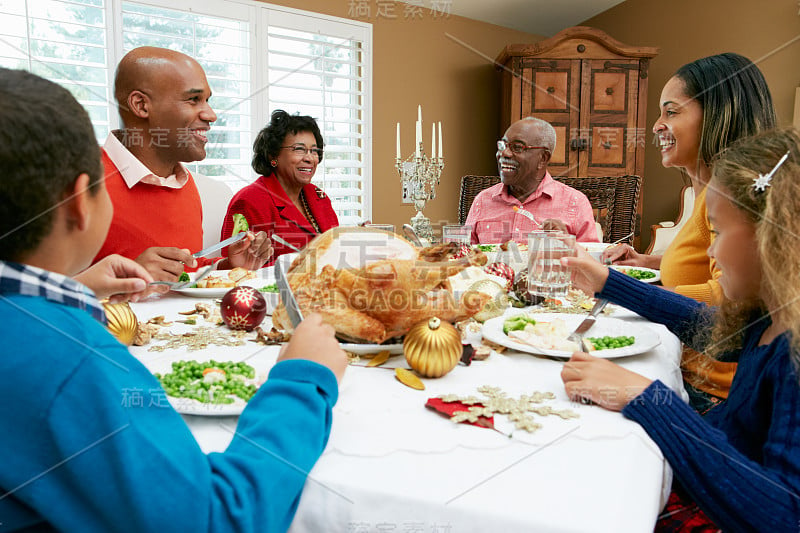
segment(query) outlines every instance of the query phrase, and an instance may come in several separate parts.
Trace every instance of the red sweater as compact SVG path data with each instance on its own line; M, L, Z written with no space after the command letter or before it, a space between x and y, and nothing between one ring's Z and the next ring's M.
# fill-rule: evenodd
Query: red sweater
M255 182L236 193L229 204L222 229L221 240L231 236L233 226L232 215L237 213L244 214L252 231L264 231L270 235L276 233L292 244L301 249L318 234L306 218L295 206L289 198L275 176L260 176ZM320 189L311 183L302 188L310 210L322 232L339 225L338 218L334 211L329 197ZM294 251L279 243L273 242L274 251L272 261L279 256ZM222 255L228 255L226 249Z
M180 189L169 188L140 183L129 189L115 165L103 149L102 158L105 171L105 183L114 207L114 214L105 243L93 262L111 254L116 253L135 260L145 249L156 246L186 248L194 252L203 248L202 219L202 208L199 194L191 174L186 185Z

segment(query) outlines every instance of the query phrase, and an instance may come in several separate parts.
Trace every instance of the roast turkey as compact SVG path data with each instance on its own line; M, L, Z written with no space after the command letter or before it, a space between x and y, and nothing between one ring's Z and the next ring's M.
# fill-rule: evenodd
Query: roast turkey
M472 252L456 260L448 259L457 249L448 244L419 250L402 236L374 228L340 227L328 231L311 241L288 268L287 278L303 315L319 312L324 321L335 328L340 338L355 342L379 343L404 334L416 323L434 316L452 322L470 317L481 310L490 297L482 293L468 292L456 300L447 279L471 265L485 263L487 258L480 252ZM280 304L273 314L273 324L280 329L292 330L284 305Z

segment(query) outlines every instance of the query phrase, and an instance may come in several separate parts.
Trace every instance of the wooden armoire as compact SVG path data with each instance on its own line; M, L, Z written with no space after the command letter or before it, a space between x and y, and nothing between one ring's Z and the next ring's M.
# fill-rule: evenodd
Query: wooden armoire
M553 176L590 177L633 175L643 176L645 144L653 137L646 122L646 113L649 60L658 54L658 48L624 45L598 29L578 26L566 29L550 38L536 43L507 45L494 62L502 75L501 92L502 115L500 137L512 122L530 115L546 120L554 126L557 136L557 143L548 168ZM640 196L637 211L641 214L642 200Z
M571 27L550 38L533 44L507 45L494 62L502 73L502 133L513 121L532 115L550 122L557 131L557 146L550 163L551 174L580 177L642 174L645 142L651 137L646 122L646 107L649 60L659 52L656 48L626 46L596 28Z

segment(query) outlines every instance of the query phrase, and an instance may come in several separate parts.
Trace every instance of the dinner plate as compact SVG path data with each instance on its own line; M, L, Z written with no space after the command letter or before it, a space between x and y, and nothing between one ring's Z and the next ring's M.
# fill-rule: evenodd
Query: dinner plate
M248 403L238 397L233 403L227 404L220 404L204 403L193 399L185 398L176 398L171 396L167 396L169 403L178 413L187 415L208 416L237 416L241 414Z
M638 270L653 273L656 277L645 279L638 280L647 283L653 283L657 282L661 280L660 270L642 267L611 265L610 269L611 268L623 273L627 273L628 270Z
M170 405L180 414L204 416L239 416L247 404L244 399L232 395L233 403L205 403L194 399L182 397L176 397L166 394L166 398ZM172 365L177 361L193 360L195 362L208 362L207 359L200 358L194 359L184 356L161 358L146 366L154 374L166 374L174 371ZM257 355L254 360L249 361L245 360L255 371L255 378L244 380L249 384L259 386L267 379L270 358ZM219 362L235 362L235 359L224 359Z
M660 344L660 338L657 333L642 325L623 320L601 316L587 333L583 337L622 336L632 336L636 339L633 345L620 348L601 350L596 350L590 353L595 357L608 359L645 353ZM520 342L507 336L503 331L503 324L506 319L523 313L512 313L489 320L484 323L482 333L484 338L511 349L522 352L567 358L571 357L572 352L542 348ZM535 321L550 322L557 318L563 319L569 331L573 331L586 315L557 313L528 313Z
M173 290L173 292L177 292L186 296L198 298L220 298L233 288L233 286L228 287L210 288L196 288L188 287L181 289ZM250 286L257 289L275 283L271 270L263 269L256 272L256 277L245 280L238 284L241 286ZM231 270L219 270L214 272L208 277L226 277ZM190 273L190 278L194 279L195 273Z

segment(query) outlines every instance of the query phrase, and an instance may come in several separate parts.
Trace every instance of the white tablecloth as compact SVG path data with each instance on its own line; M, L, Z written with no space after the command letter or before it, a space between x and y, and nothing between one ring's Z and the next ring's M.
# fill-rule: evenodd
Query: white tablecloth
M567 400L559 374L562 362L508 351L467 367L460 365L442 379L425 379L426 391L415 391L400 384L389 369L349 367L342 382L329 445L308 478L292 528L296 532L380 532L593 531L651 531L671 482L671 471L658 449L638 425L599 407L578 404ZM513 398L532 391L553 392L557 398L545 404L579 413L579 418L565 420L555 416L536 417L543 428L532 435L512 428L501 416L495 417L497 427L512 438L488 429L454 423L424 407L427 398L450 393L480 396L476 388L485 384L499 387ZM183 349L154 352L143 346L131 351L153 371L168 371L170 362L182 359L247 361L265 375L277 358L278 346L267 347L247 341L243 347L212 347L191 353ZM617 363L682 391L679 366L680 344L664 327L650 323L624 310L617 310L615 317L647 324L659 333L662 344L645 354L618 359ZM204 451L223 451L231 440L236 423L235 416L183 416ZM192 309L195 299L171 296L133 306L140 320L163 314L169 319L178 318L177 311ZM391 359L388 366L406 366L402 356ZM175 332L190 326L174 325Z

